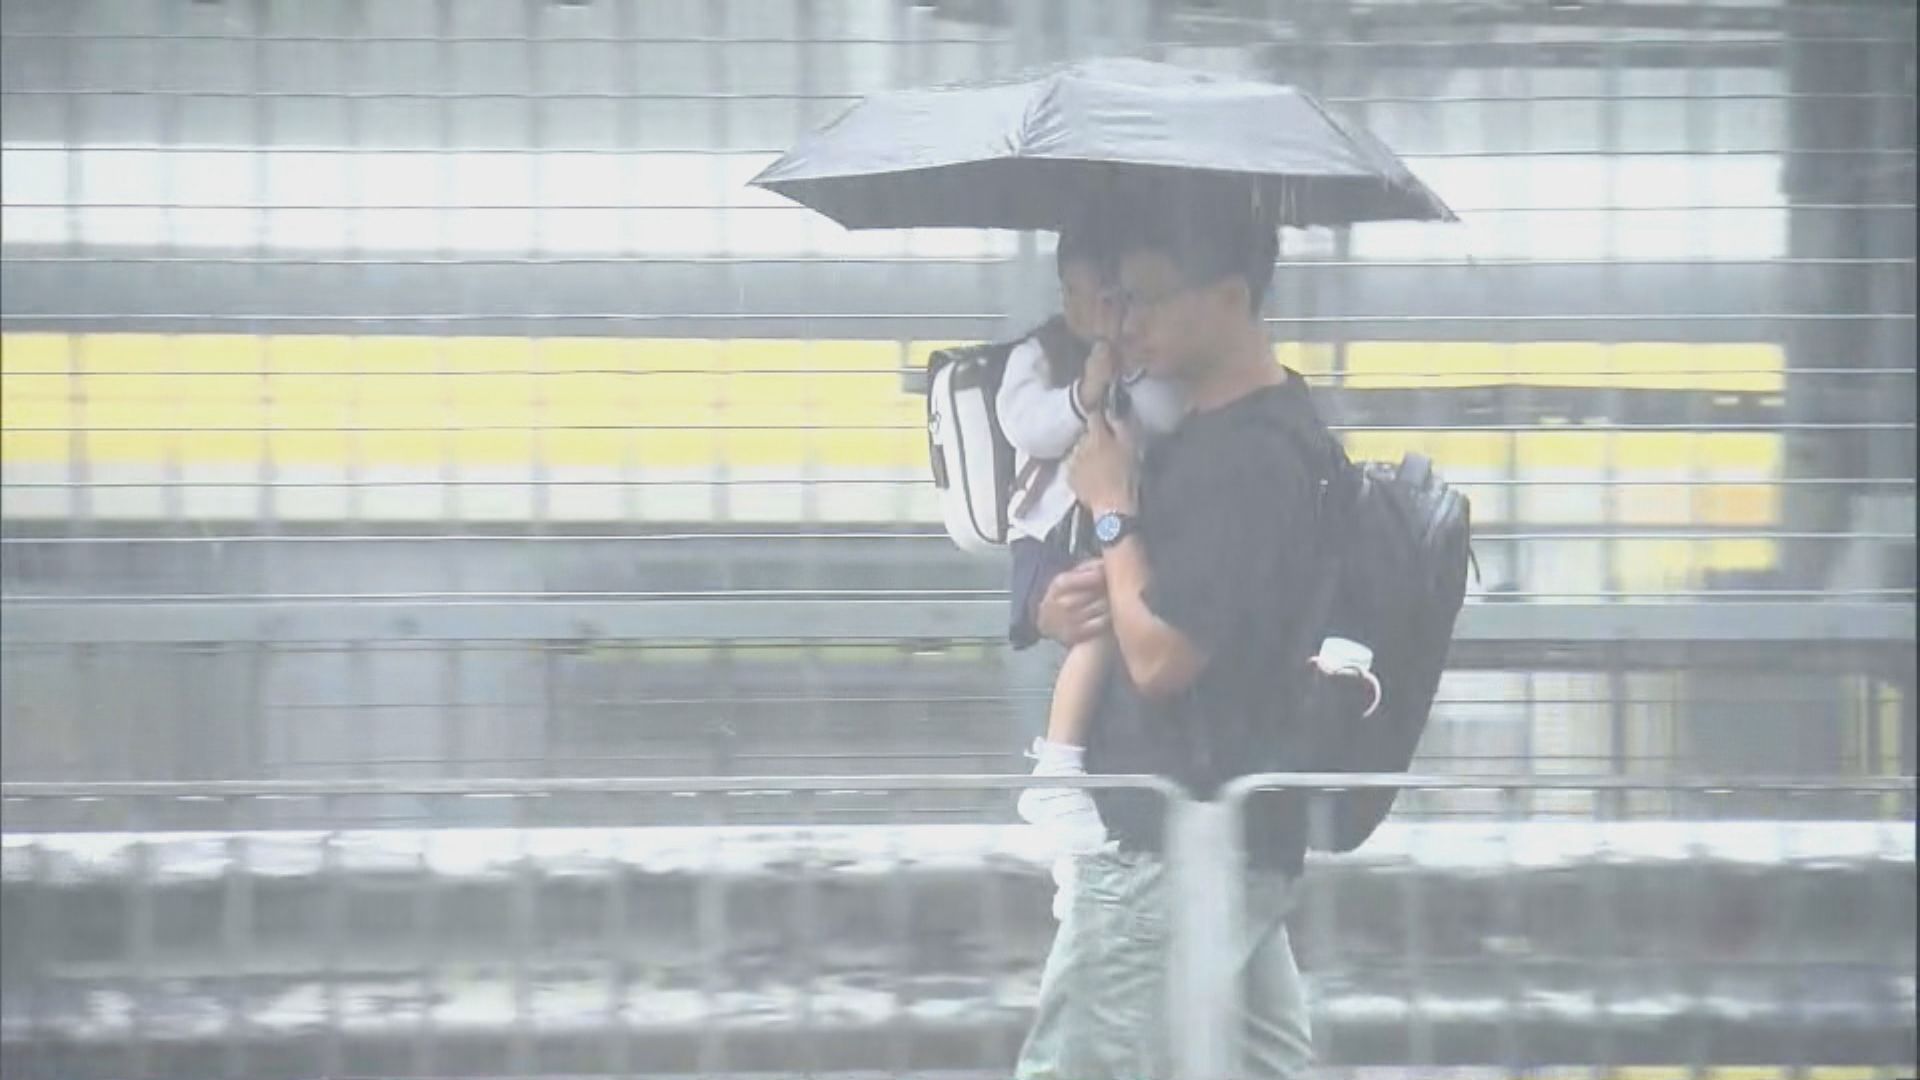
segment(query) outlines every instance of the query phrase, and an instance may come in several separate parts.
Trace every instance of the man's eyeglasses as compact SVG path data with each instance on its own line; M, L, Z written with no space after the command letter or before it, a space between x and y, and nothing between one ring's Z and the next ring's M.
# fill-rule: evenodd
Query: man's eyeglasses
M1137 292L1120 287L1112 288L1106 295L1107 300L1119 314L1150 312L1193 290L1195 286L1183 283L1149 292Z

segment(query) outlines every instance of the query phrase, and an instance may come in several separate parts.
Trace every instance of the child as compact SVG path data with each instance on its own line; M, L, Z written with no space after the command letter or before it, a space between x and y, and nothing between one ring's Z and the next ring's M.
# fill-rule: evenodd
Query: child
M1031 620L1037 603L1053 575L1092 555L1090 524L1068 485L1063 462L1086 428L1086 417L1124 395L1128 407L1113 414L1133 425L1137 447L1145 438L1171 431L1184 413L1184 403L1171 383L1126 374L1111 345L1110 264L1096 249L1096 229L1084 226L1063 231L1056 254L1064 312L1039 329L1010 353L996 404L1002 428L1016 451L1016 479L1009 509L1013 618L1010 636L1016 648L1030 646L1039 638ZM1070 648L1059 672L1050 705L1046 735L1031 746L1035 776L1083 776L1087 730L1101 693L1114 645L1107 637ZM1107 837L1091 795L1080 788L1034 788L1021 793L1017 810L1025 821L1048 828L1063 851L1084 854L1100 847Z

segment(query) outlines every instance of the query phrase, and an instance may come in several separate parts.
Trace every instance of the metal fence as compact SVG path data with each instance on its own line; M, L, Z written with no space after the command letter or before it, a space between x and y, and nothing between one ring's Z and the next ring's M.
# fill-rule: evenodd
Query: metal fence
M1 754L8 779L171 779L748 774L1025 771L1013 756L1045 703L1050 671L1018 660L987 639L1003 602L994 597L924 610L896 602L825 599L758 602L339 605L326 612L291 610L186 614L167 606L116 605L110 613L43 603L10 602L3 623L7 721ZM1424 767L1479 773L1607 772L1646 777L1698 771L1710 763L1744 774L1910 775L1913 767L1911 616L1858 605L1810 605L1795 624L1768 608L1731 604L1702 611L1490 604L1469 609L1423 750ZM687 644L653 637L754 637L782 618L802 641ZM1000 820L1007 807L956 794L948 812Z
M913 802L943 788L1010 792L1016 777L952 777L175 785L8 785L0 1050L9 1077L394 1075L1006 1075L1034 998L1048 938L1046 851L1029 829L909 823ZM1481 1076L1710 1076L1899 1077L1915 1063L1914 792L1911 782L1309 777L1253 778L1210 804L1136 777L1088 782L1156 789L1167 799L1170 881L1164 902L1174 1077L1234 1076L1239 814L1254 787L1395 784L1423 804L1494 798L1503 816L1475 823L1441 812L1386 826L1358 854L1310 862L1291 923L1311 989L1316 1054L1324 1065L1426 1077L1470 1067ZM464 816L430 804L463 800L507 808L491 828L420 828ZM1584 798L1589 811L1552 822L1530 817L1525 805L1555 796ZM833 808L852 799L883 807L886 826L834 824ZM1655 820L1624 820L1621 806L1654 795L1671 809ZM305 828L260 828L289 803L306 805ZM529 827L540 803L564 806L567 828ZM1799 802L1851 801L1830 820L1808 820ZM415 799L418 818L391 815L399 798Z
M1462 226L1285 232L1269 319L1279 359L1304 373L1356 457L1424 450L1473 497L1480 568L1420 767L1483 781L1427 781L1362 856L1315 867L1300 918L1333 1062L1835 1066L1892 1076L1913 1062L1911 779L1914 764L1915 11L1902 3L1495 3L867 0L8 0L0 16L0 764L6 782L3 1069L10 1076L721 1072L804 1065L891 1070L999 1067L1011 1056L1045 941L1043 871L998 779L1043 712L1051 658L1001 646L1002 566L959 556L935 530L915 376L932 348L1020 331L1052 306L1047 238L935 231L852 235L743 185L771 155L863 93L1099 54L1134 54L1302 84L1386 139L1463 215ZM1220 1063L1228 984L1206 981L1212 937L1187 935L1181 1052L1190 1070ZM1230 880L1232 814L1178 802L1206 844L1191 873ZM872 774L841 780L681 781L676 774Z
M1050 306L1045 238L946 232L852 235L743 185L768 156L863 92L1100 53L1129 53L1298 82L1381 134L1463 213L1464 225L1286 232L1271 317L1279 358L1309 375L1356 456L1424 449L1473 496L1483 570L1425 764L1432 769L1912 771L1914 12L1898 4L1521 5L837 2L50 2L22 0L4 10L4 242L0 241L6 777L21 780L1009 768L1049 681L1045 661L995 650L999 566L960 558L934 531L913 374L936 344L1017 330Z

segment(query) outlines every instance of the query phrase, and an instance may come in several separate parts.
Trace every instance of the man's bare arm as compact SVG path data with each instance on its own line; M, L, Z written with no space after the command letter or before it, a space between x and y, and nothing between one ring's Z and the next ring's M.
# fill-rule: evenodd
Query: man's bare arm
M1194 683L1211 660L1187 635L1155 614L1144 599L1152 580L1143 540L1134 533L1106 550L1102 559L1108 583L1110 617L1120 652L1133 684L1149 698L1167 698L1183 692Z

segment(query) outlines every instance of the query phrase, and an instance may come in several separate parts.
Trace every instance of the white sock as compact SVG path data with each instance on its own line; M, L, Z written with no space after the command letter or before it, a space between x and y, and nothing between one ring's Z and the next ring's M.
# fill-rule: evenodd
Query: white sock
M1033 744L1032 755L1036 762L1034 775L1085 775L1085 747L1048 741L1038 737Z

